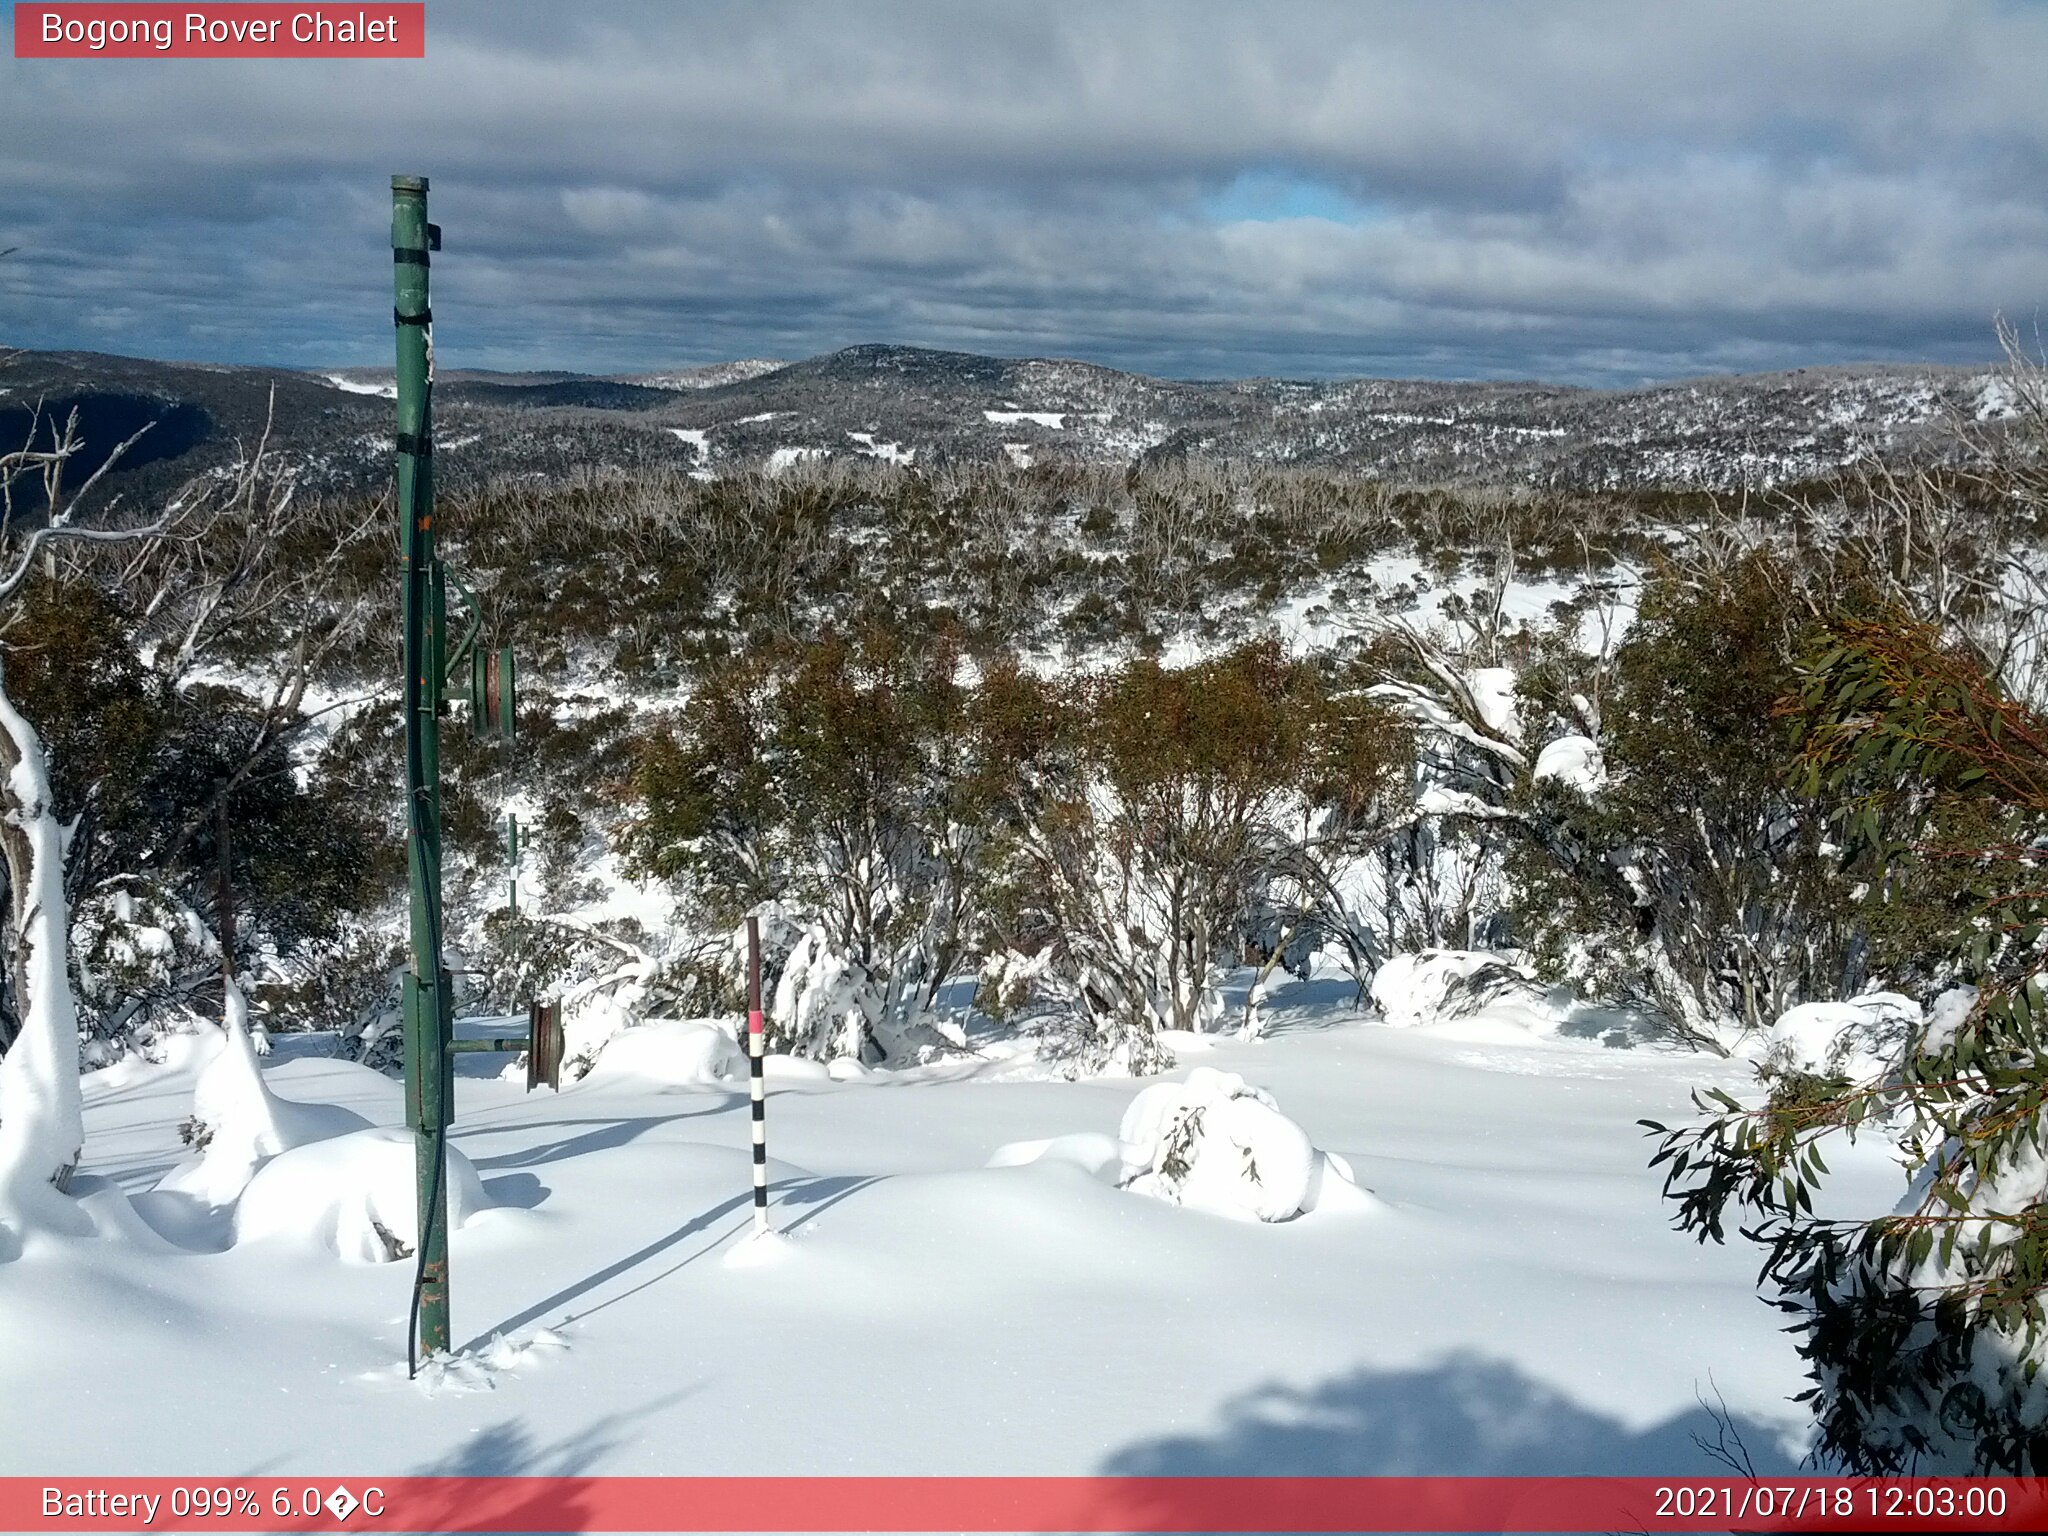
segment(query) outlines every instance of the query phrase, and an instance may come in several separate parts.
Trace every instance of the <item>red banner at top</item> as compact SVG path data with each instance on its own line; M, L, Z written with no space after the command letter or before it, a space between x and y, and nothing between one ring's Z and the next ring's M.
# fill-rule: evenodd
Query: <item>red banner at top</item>
M425 56L424 3L377 3L307 4L16 3L14 7L14 56L20 58L420 58Z

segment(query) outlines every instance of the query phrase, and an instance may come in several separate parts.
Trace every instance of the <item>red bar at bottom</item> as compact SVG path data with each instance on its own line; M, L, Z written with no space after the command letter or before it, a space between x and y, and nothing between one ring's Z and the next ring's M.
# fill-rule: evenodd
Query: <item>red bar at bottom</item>
M2034 1531L2048 1528L2048 1479L1309 1477L683 1477L449 1478L344 1476L286 1479L0 1478L0 1530L42 1531L846 1532L1196 1532L1923 1531Z

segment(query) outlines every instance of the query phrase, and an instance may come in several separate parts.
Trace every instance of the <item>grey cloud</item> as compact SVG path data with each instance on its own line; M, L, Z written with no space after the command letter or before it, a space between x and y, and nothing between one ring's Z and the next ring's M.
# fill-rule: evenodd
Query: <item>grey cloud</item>
M1596 381L1876 356L1987 357L1993 312L2031 316L2048 287L2048 117L2035 76L2048 50L2048 9L1960 3L1323 5L1148 4L432 5L425 63L6 63L0 111L0 233L26 257L0 266L0 334L15 342L296 363L383 360L389 277L380 265L389 171L426 170L450 247L435 273L445 356L459 364L622 369L885 340L1082 356L1155 371L1540 375ZM1266 177L1367 210L1359 217L1219 222L1214 200L1245 176Z

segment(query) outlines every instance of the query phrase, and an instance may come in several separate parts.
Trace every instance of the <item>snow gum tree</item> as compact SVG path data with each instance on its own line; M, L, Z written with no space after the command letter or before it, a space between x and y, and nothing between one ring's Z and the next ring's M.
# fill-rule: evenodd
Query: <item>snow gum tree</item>
M25 1228L67 1221L52 1197L67 1184L83 1144L76 1013L68 974L68 906L64 895L62 843L40 739L6 697L4 673L0 673L0 847L9 875L9 931L15 994L26 1002L16 1038L0 1062L0 1232L12 1227L16 1243Z
M41 738L6 693L5 653L0 651L0 861L7 875L6 942L11 992L19 1002L19 1021L0 1061L0 1259L14 1257L29 1230L76 1228L79 1218L61 1196L78 1161L83 1142L77 1014L69 974L69 909L64 880L66 831L57 818L49 768ZM95 529L73 523L79 505L120 450L68 500L62 494L63 466L79 449L74 420L55 435L48 449L34 446L0 457L0 537L8 533L15 484L33 475L41 479L46 519L0 555L0 615L13 604L46 553L67 542L110 543L152 537L162 527Z
M633 777L635 812L620 837L632 868L682 882L717 926L730 927L749 908L770 899L816 923L819 936L801 950L807 976L846 995L832 1007L839 1025L857 1010L850 1034L815 1019L786 1044L829 1049L912 1044L938 988L958 964L979 908L993 765L976 734L957 649L946 639L865 626L851 635L834 633L811 645L775 645L711 669L679 722L645 741Z
M1785 773L1790 735L1775 706L1795 685L1798 648L1815 623L1816 594L1785 559L1760 548L1706 573L1668 571L1648 584L1638 618L1605 677L1600 724L1605 781L1590 791L1565 779L1533 779L1522 804L1528 836L1518 842L1511 865L1524 937L1550 969L1593 991L1649 1003L1696 1043L1718 1046L1770 1022L1796 1003L1853 992L1867 969L1851 918L1848 884L1824 849L1824 821ZM1538 667L1522 686L1539 699L1549 683Z
M988 956L1039 979L1079 1020L1079 1058L1145 1072L1167 1061L1158 1033L1216 1023L1218 973L1263 924L1281 949L1332 912L1333 867L1368 840L1362 831L1403 777L1407 737L1386 709L1266 642L1178 671L1144 659L1096 677L1049 681L998 655L967 667L946 639L870 631L750 655L711 670L676 726L645 741L634 777L635 812L621 839L633 867L680 881L720 927L763 901L815 924L816 936L792 951L806 988L832 993L835 1019L778 1020L791 1047L836 1052L861 1034L913 1026L945 980Z
M1014 849L1028 901L1043 920L1056 974L1066 980L1090 1033L1084 1054L1095 1063L1146 1073L1169 1063L1159 1031L1209 1028L1218 1018L1218 971L1235 962L1276 885L1292 882L1288 924L1303 922L1331 884L1309 866L1329 853L1325 833L1385 792L1406 762L1406 738L1388 711L1369 700L1332 689L1312 661L1291 659L1274 642L1258 642L1186 668L1168 669L1149 659L1068 686L1046 714L1059 725L1040 744Z
M2041 876L2048 843L2048 717L2003 691L1974 651L1904 613L1840 621L1809 654L1795 702L1803 789L1830 802L1833 829L1882 923L1880 956L1903 968L1924 967L1945 944L1947 965L1920 971L1929 986L1956 981L1881 1074L1861 1080L1811 1069L1771 1073L1760 1106L1713 1094L1704 1124L1673 1130L1653 1125L1680 1227L1718 1241L1731 1204L1750 1215L1744 1233L1765 1248L1764 1273L1802 1338L1823 1453L1857 1471L2048 1472L2048 1385L2038 1378L2048 1341L2048 1165L2042 1154L2047 1083L2048 901ZM1816 1216L1812 1194L1827 1176L1822 1144L1858 1129L1895 1136L1911 1180L1895 1211L1869 1221Z
M293 748L315 717L298 706L316 659L310 645L329 625L292 604L293 639L308 646L297 657L254 612L282 578L264 569L226 575L233 592L220 600L194 569L206 544L244 541L241 510L189 500L172 538L32 571L0 617L10 697L38 732L47 759L53 811L64 830L64 884L71 911L74 984L89 1057L145 1041L154 1029L181 1027L193 1004L218 1007L223 939L239 967L263 955L273 973L334 933L365 882L369 813L329 775L303 773ZM18 995L0 983L0 1049L13 1032ZM211 936L204 945L186 942L195 921Z

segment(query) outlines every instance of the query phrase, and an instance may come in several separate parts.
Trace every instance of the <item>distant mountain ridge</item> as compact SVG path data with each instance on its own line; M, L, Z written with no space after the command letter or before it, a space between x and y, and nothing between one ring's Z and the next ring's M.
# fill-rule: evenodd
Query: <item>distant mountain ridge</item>
M1994 423L2012 413L2011 395L1997 369L1897 364L1816 368L1607 390L1548 384L1409 380L1166 380L1075 360L1001 357L872 343L786 364L760 359L611 377L561 372L443 371L435 395L443 484L497 474L555 474L576 466L674 469L716 475L832 455L928 465L965 460L1116 463L1184 457L1219 458L1250 465L1304 465L1410 483L1500 483L1562 488L1721 488L1825 475L1869 451L1906 456L1939 450L1950 419ZM86 353L26 353L0 374L0 438L26 431L31 407L80 411L89 436L96 417L127 422L150 400L176 409L178 449L147 466L151 477L187 472L269 432L272 447L299 460L317 487L372 483L389 473L390 371L369 369L300 370L163 362Z

